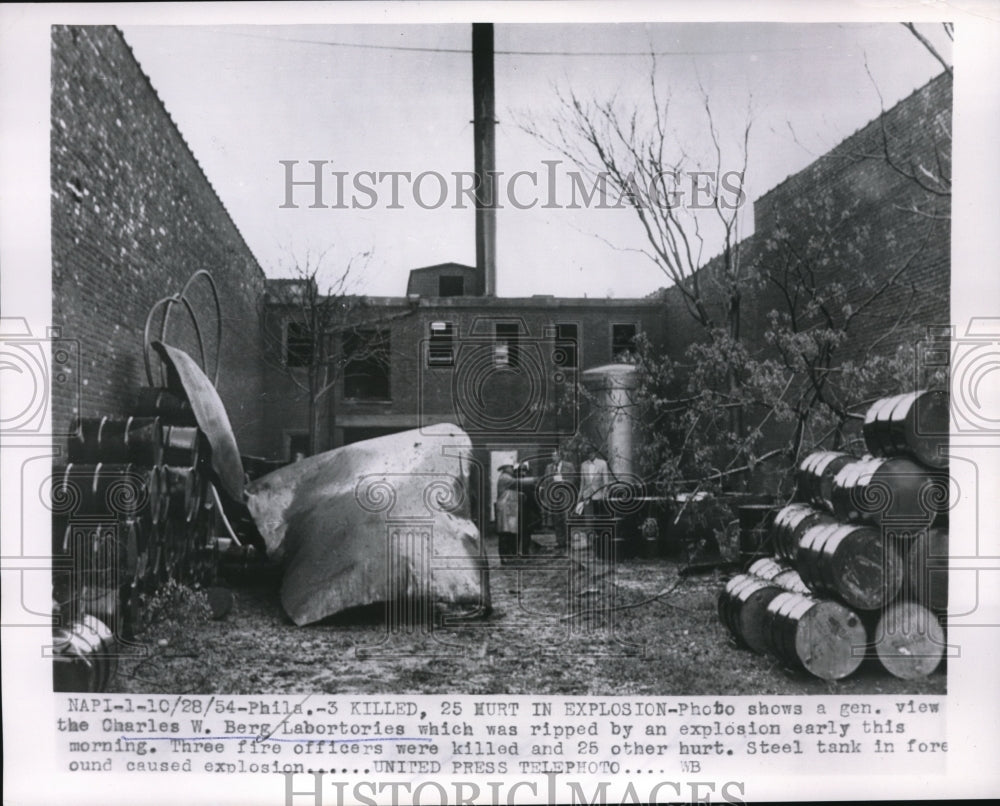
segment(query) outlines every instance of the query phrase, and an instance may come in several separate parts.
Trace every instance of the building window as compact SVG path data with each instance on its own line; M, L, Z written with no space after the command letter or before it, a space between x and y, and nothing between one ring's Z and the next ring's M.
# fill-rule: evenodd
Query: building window
M287 434L287 457L289 461L297 461L310 455L310 451L309 436L308 432L296 432Z
M343 349L345 358L344 371L344 398L361 400L390 400L390 336L388 331L367 329L348 332L343 335Z
M289 321L286 325L285 337L285 362L287 367L307 367L313 362L314 346L311 331L306 325Z
M618 323L612 325L612 343L611 348L612 360L617 361L621 360L629 354L635 352L635 344L637 332L637 326L632 323Z
M497 323L495 327L495 364L501 366L518 367L520 363L519 348L519 323Z
M430 322L430 336L428 347L427 366L432 367L447 367L454 366L454 324L450 322Z
M558 367L570 369L575 369L578 365L578 326L574 323L560 323L556 325L555 332L556 343L554 349L554 364Z
M443 297L464 296L464 276L443 275L439 277L439 296Z

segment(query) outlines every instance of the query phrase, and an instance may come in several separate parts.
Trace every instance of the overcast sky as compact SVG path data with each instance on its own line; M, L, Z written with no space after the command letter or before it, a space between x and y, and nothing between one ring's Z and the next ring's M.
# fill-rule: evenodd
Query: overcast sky
M125 37L264 270L273 277L286 274L290 256L326 250L331 271L356 254L373 252L355 288L369 294L402 295L410 268L450 261L475 264L473 209L451 209L457 198L453 185L438 209L421 209L404 180L398 199L401 209L390 209L389 179L379 184L379 200L370 210L350 209L353 198L369 204L371 197L352 193L351 180L360 171L452 174L473 169L471 25L229 26L123 27ZM694 154L705 145L705 113L699 108L698 83L706 90L734 170L741 166L733 145L751 108L753 123L745 188L751 201L879 115L881 98L887 108L941 72L941 66L900 24L697 24L496 24L497 169L508 176L519 170L545 172L544 161L560 155L523 132L516 121L530 117L544 126L556 107L556 90L641 106L649 104L650 50L657 52L658 84L672 99L676 142ZM628 248L644 245L632 210L539 209L545 195L539 190L540 204L531 210L502 209L498 219L498 294L640 297L665 284L659 269ZM328 170L346 172L345 209L309 209L311 190L296 189L297 209L283 209L286 171L280 160L298 160L296 179L312 176L308 160L329 160ZM935 25L921 27L950 58L949 42ZM435 206L440 193L437 183L421 185L424 204ZM336 188L327 179L325 198L332 205ZM753 223L748 204L744 224L747 235ZM529 185L521 184L525 202L534 198ZM710 234L705 258L718 249Z

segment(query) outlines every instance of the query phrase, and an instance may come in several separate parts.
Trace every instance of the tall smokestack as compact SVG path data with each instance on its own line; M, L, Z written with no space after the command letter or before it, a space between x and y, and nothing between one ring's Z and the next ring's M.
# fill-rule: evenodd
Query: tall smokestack
M493 60L494 52L493 23L473 23L472 42L474 104L474 148L475 170L478 180L475 227L476 237L476 264L481 293L487 296L496 296L496 222L495 173L495 113Z

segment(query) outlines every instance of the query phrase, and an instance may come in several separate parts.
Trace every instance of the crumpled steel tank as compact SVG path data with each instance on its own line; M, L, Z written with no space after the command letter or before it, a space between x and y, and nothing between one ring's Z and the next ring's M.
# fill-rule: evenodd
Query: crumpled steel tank
M470 518L469 476L472 447L468 435L455 425L445 424L355 443L290 464L251 483L246 504L266 544L268 555L284 564L281 598L285 611L298 626L311 623L356 606L408 599L468 606L474 611L488 611L490 604L486 556L479 533Z

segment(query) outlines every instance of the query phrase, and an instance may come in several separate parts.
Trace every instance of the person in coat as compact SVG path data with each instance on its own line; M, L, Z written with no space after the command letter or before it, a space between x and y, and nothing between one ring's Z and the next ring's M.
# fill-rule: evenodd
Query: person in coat
M557 549L564 549L568 542L567 519L568 511L576 499L578 482L575 465L567 459L559 448L553 451L551 459L546 468L542 481L542 488L539 495L546 517L547 525L551 526L554 531Z
M520 494L513 465L505 464L498 469L496 508L495 518L498 537L498 548L501 564L507 564L517 555L520 514Z

